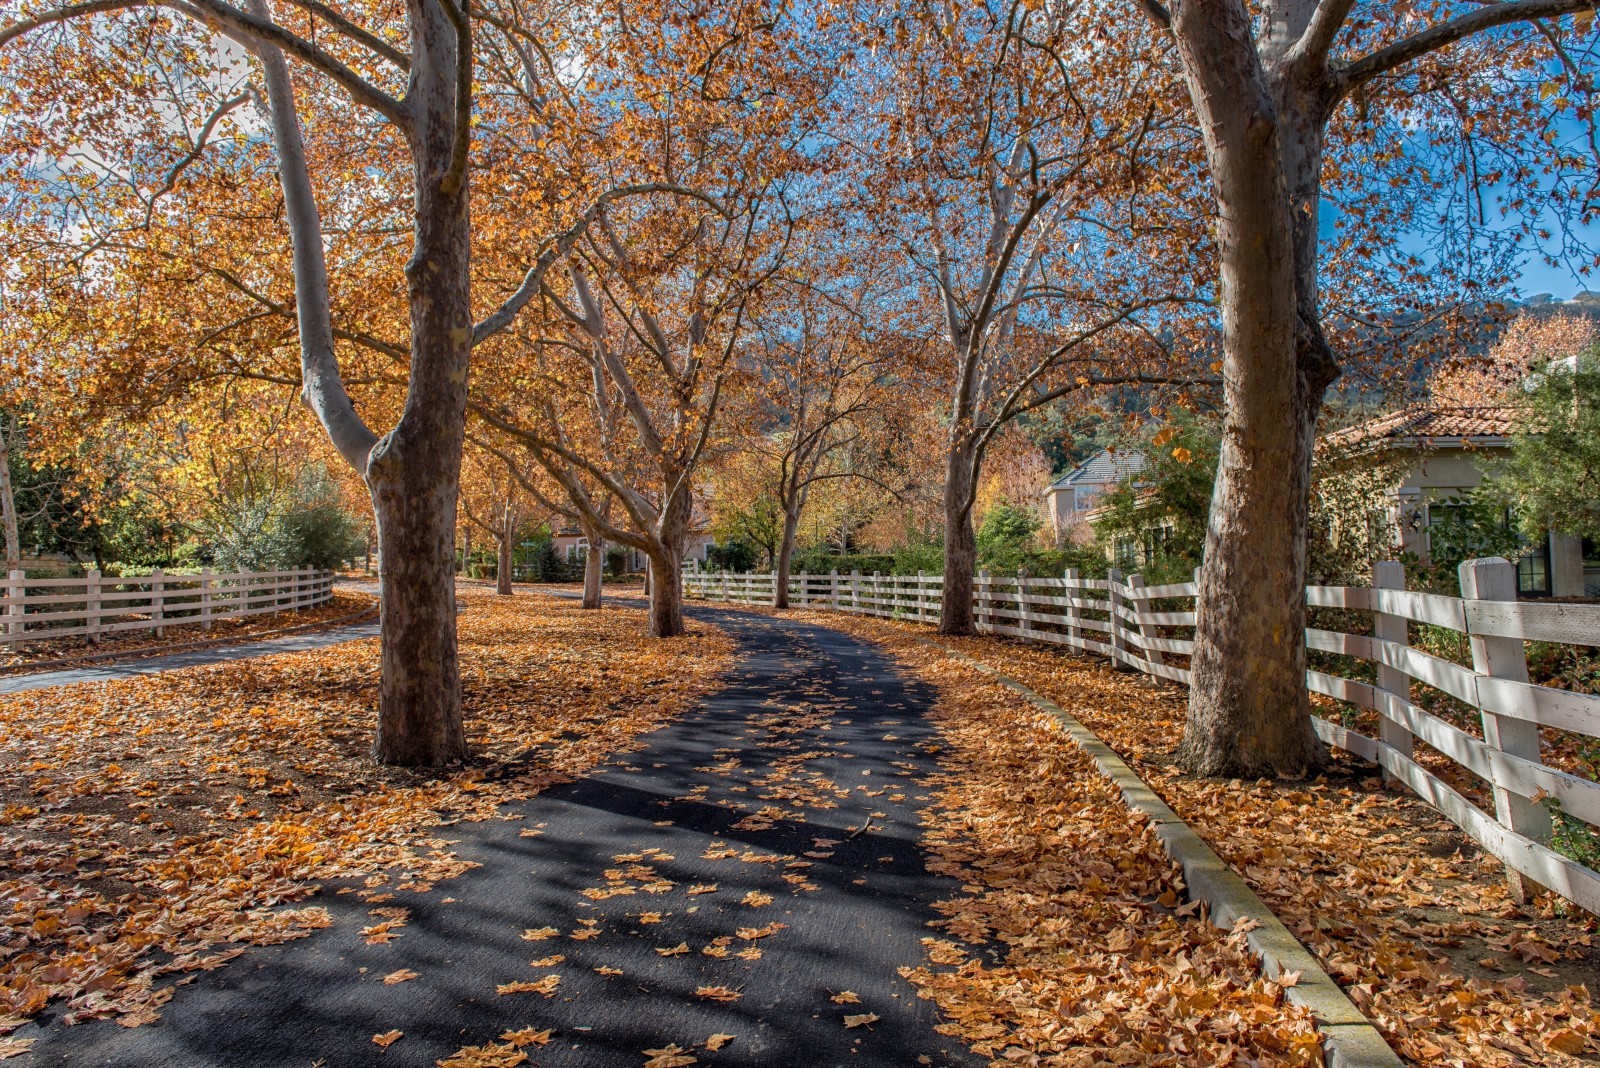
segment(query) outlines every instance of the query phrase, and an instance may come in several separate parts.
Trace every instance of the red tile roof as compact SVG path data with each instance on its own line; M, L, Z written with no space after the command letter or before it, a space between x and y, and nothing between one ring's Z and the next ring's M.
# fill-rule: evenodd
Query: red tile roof
M1485 405L1465 407L1441 407L1426 405L1413 405L1401 410L1325 435L1322 443L1332 447L1344 447L1381 440L1419 442L1441 439L1468 439L1509 438L1516 432L1517 408L1509 405Z

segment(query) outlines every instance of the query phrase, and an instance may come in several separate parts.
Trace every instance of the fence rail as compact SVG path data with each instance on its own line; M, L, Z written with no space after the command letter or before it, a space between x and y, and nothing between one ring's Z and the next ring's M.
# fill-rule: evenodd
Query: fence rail
M1312 725L1324 741L1379 765L1390 780L1403 783L1506 864L1514 893L1524 894L1523 876L1600 915L1600 873L1549 847L1552 803L1566 816L1600 827L1600 783L1545 765L1541 757L1540 727L1600 738L1600 696L1535 684L1530 680L1524 641L1600 647L1600 606L1518 602L1514 565L1496 558L1461 564L1461 597L1406 591L1401 564L1376 564L1372 587L1307 587L1307 606L1372 613L1371 634L1307 628L1307 648L1366 661L1374 667L1372 679L1349 678L1319 670L1307 671L1310 690L1377 714L1376 737L1360 733L1343 722L1316 715ZM1194 649L1196 583L1146 586L1141 577L1113 570L1107 579L1083 578L1070 569L1059 577L978 574L974 588L974 612L978 631L1055 644L1112 659L1119 667L1187 685L1191 672L1181 663ZM789 579L791 605L934 623L940 618L941 577L926 575L800 574ZM776 584L772 574L686 572L687 596L740 603L771 604ZM1418 740L1482 780L1494 803L1490 813L1414 759ZM1413 624L1445 628L1467 638L1472 662L1470 668L1411 646ZM1415 703L1417 683L1448 695L1477 711L1481 734L1462 729Z
M281 571L228 573L168 574L158 570L148 576L129 578L103 577L97 569L75 578L28 578L23 570L8 573L0 599L0 641L15 648L25 643L79 636L96 643L105 635L146 628L160 636L168 626L196 624L209 631L214 621L304 608L325 602L332 597L333 573L307 568Z

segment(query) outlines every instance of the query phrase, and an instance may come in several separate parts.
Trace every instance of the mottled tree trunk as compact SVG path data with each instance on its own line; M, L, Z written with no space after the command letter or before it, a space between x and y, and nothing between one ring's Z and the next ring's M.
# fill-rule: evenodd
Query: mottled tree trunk
M972 520L972 501L974 445L970 440L953 436L947 459L944 496L944 538L941 617L938 632L943 635L960 636L974 634L973 599L976 544Z
M6 573L21 569L21 553L19 529L11 471L10 445L7 426L0 422L0 525L3 529L4 551L4 569Z
M418 61L442 66L427 76L413 69L411 99L419 117L411 148L415 165L414 254L406 265L411 341L410 379L405 408L395 429L371 450L367 472L379 528L381 552L381 680L376 757L384 763L434 767L467 757L458 666L454 577L454 548L473 320L470 303L470 221L465 180L452 192L441 187L453 153L455 93L448 73L454 66L454 31L436 5L425 4L411 16L423 41Z
M581 608L600 608L600 594L605 577L605 537L594 529L584 528L584 537L589 540L589 555L584 556L584 598Z
M515 513L507 507L503 513L501 530L498 539L497 578L497 595L513 596L513 580L516 521Z
M1300 775L1324 762L1327 753L1312 729L1305 679L1305 538L1315 423L1323 391L1336 372L1315 323L1315 217L1296 219L1308 167L1316 166L1315 130L1284 118L1297 118L1295 103L1275 91L1257 56L1247 13L1237 4L1175 6L1174 26L1192 97L1199 113L1217 199L1223 339L1224 419L1220 455L1200 578L1188 718L1180 754L1185 768L1203 775Z
M676 637L685 633L682 611L681 555L676 547L668 547L665 552L651 553L650 586L649 591L650 637Z
M775 583L772 607L783 609L790 607L789 588L792 566L792 560L800 517L800 509L798 505L791 510L786 511L779 548L775 558Z

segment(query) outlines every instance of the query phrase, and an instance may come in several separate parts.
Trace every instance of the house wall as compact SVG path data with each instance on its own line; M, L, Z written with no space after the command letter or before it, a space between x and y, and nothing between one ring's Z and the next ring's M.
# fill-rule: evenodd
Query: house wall
M1502 447L1442 450L1423 454L1397 487L1399 502L1397 521L1432 501L1444 500L1475 488L1484 481L1484 473L1479 464L1505 456L1509 449ZM1585 574L1581 539L1553 533L1549 536L1550 594L1555 597L1582 596L1585 592ZM1423 559L1427 557L1426 531L1405 529L1402 534L1403 548Z

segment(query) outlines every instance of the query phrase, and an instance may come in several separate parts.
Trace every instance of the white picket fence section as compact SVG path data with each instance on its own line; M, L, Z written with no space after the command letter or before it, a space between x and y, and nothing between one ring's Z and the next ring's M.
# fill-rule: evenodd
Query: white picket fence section
M160 569L145 577L104 577L97 569L75 578L28 578L23 570L9 572L0 599L0 639L14 648L24 643L82 636L92 643L111 633L148 629L160 636L168 626L195 624L208 631L216 620L301 609L325 602L332 597L333 573L307 568L280 571L227 573L166 574Z
M1551 822L1545 799L1558 803L1563 813L1600 827L1600 784L1542 764L1539 727L1600 737L1600 696L1531 684L1523 642L1538 641L1600 647L1600 605L1518 602L1514 565L1497 557L1461 564L1462 598L1406 591L1401 564L1379 563L1371 587L1307 587L1307 606L1372 612L1371 635L1307 628L1307 648L1363 659L1377 666L1375 683L1308 670L1309 689L1379 714L1378 737L1363 735L1330 718L1314 717L1313 725L1324 741L1379 765L1391 779L1402 782L1519 874L1600 915L1600 873L1548 847ZM1109 658L1123 668L1187 685L1190 671L1172 660L1192 653L1196 583L1146 586L1140 576L1112 571L1108 579L1087 579L1070 570L1061 577L979 574L975 579L974 608L978 631L1061 645ZM940 618L941 577L797 573L790 581L790 605L934 623ZM776 580L772 574L687 572L684 581L688 597L771 605ZM1417 738L1486 782L1496 811L1488 813L1413 759ZM1448 628L1468 638L1473 664L1468 668L1410 646L1412 623ZM1479 711L1482 737L1431 714L1413 701L1412 685L1432 686ZM1511 875L1514 892L1524 890L1517 875Z

